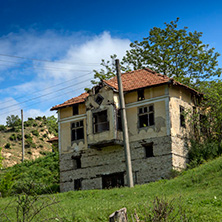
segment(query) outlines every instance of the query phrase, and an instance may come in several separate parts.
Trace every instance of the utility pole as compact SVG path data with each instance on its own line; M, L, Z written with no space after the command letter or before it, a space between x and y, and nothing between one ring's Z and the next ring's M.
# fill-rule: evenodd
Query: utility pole
M21 114L22 128L22 162L24 162L24 128L23 115L23 111L21 108Z
M115 60L116 66L117 77L118 83L119 95L120 103L121 117L122 121L123 137L124 143L125 157L126 165L127 179L127 183L129 187L133 187L134 186L133 182L132 169L131 158L129 142L128 129L126 115L125 102L123 93L123 89L122 85L120 68L118 59Z

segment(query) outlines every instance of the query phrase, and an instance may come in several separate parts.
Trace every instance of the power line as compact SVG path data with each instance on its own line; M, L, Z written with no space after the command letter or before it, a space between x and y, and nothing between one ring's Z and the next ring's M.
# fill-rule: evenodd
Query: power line
M44 66L44 68L41 67L40 69L46 69L46 70L50 69L54 69L58 70L56 69L61 69L73 71L88 71L86 70L80 70L71 68L57 67ZM17 62L5 60L0 59L0 62L7 62L15 64L26 65L26 63ZM34 66L32 67L31 68L39 69L37 68L39 67L34 67L37 65L35 64L30 64ZM8 64L0 64L1 65L6 66L10 64ZM31 67L22 67L25 68L29 68ZM18 65L17 67L19 67ZM12 68L14 68L13 66Z
M59 85L61 85L67 82L81 78L85 76L87 76L91 74L93 72L90 72L84 75L82 75L78 77L73 78L63 82L57 84L46 88L40 91L45 91L51 88L53 88ZM9 102L12 101L13 101L17 99L25 97L23 96L18 96L20 97L16 97L12 99L5 101L1 103L0 104L3 104L4 102L4 104ZM29 95L31 95L35 94L39 92L39 91L40 90L29 93Z
M61 91L68 88L72 87L76 85L78 85L82 83L86 82L86 80L79 82L76 84L66 87L60 89L49 93L38 96L24 101L19 103L8 106L5 107L0 109L0 110L4 110L11 107L16 106L20 104L22 104L36 99L41 98L48 95L53 94L53 93ZM87 79L88 82L90 79Z
M79 90L83 88L81 87L80 87L76 89L76 91L73 91L73 90L66 92L60 95L55 98L56 97L48 98L54 100L60 97L65 95L66 94L73 92L75 95L75 92L77 92L77 90ZM1 113L1 115L8 114L16 111L20 111L21 108L17 109L15 109L11 111L3 113ZM29 105L25 105L27 106L22 107L23 109L29 107L30 107L34 105L39 104L39 102L36 102ZM91 86L89 85L85 87L87 87L87 88Z
M32 58L28 58L20 56L9 55L5 54L0 54L0 56L9 57L22 59L35 61L44 62L52 63L65 64L75 65L76 64L89 65L93 65L97 64L95 65L100 65L100 63L75 63L77 62L73 63L74 62L70 63L66 62L62 62L56 61L58 62L47 60L38 59Z

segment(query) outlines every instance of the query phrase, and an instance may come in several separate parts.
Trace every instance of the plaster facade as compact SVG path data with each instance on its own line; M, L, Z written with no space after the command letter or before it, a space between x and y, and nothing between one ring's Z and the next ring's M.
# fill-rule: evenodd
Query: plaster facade
M64 107L58 109L59 119L59 139L60 161L60 186L61 192L72 190L84 189L100 189L115 186L113 185L122 186L126 185L126 167L122 132L118 127L118 117L119 101L118 92L105 84L100 87L92 90L83 102L78 103L78 114L74 115L72 106ZM192 129L185 115L181 110L186 111L190 116L195 105L193 91L181 85L164 84L155 86L143 88L143 99L138 99L139 92L135 89L124 94L126 106L126 111L128 126L133 174L135 184L142 184L158 180L169 177L173 169L180 170L186 168L188 147L187 140ZM77 136L73 136L73 123L75 127L78 125L74 130ZM78 137L77 127L81 131L81 135Z

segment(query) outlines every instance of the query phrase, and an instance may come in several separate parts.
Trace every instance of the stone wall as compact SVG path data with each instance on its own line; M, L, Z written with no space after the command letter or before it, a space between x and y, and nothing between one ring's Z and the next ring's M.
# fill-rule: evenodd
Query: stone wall
M93 149L89 148L86 150L78 152L64 153L60 155L60 185L61 192L72 190L74 190L74 180L81 179L82 189L102 189L102 176L117 173L124 173L124 183L126 184L125 162L124 153L124 148L120 146L111 146L99 149ZM167 137L154 138L146 139L141 141L131 142L130 146L131 148L132 165L134 178L134 183L139 184L147 183L168 177L173 167L172 166L171 141L170 137L166 136ZM144 145L153 143L153 152L154 156L146 158ZM81 168L75 170L72 156L81 156Z

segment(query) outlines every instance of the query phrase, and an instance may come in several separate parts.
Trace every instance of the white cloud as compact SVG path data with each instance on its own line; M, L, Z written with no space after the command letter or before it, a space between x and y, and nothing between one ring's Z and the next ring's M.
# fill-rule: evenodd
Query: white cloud
M15 98L13 102L18 104L17 111L10 114L20 113L20 109L27 106L24 112L27 117L34 117L37 115L44 115L48 116L54 114L48 111L51 106L62 102L82 92L84 88L90 86L90 81L93 77L92 69L100 69L101 59L109 59L111 54L116 54L121 59L125 52L129 47L130 41L127 39L113 38L108 31L98 35L91 36L80 33L70 33L66 34L48 30L44 33L37 33L32 30L30 32L22 31L16 34L12 33L7 36L0 37L0 46L2 54L7 54L44 60L56 61L58 63L51 63L9 58L0 56L0 59L18 62L23 64L10 64L11 69L14 65L13 71L4 67L5 71L0 73L0 82L7 77L1 77L2 74L8 73L8 75L19 81L23 79L19 84L17 83L0 91L1 95L10 95ZM32 68L28 70L23 71L21 66L27 65L27 61ZM6 115L2 116L0 111L0 122L4 122ZM31 102L34 102L34 109L29 108ZM56 87L50 88L52 86L62 82L64 83ZM19 104L19 102L30 100L31 101ZM17 96L24 97L16 101ZM16 106L12 108L7 111L15 110ZM50 94L46 97L41 95ZM0 100L4 100L3 96ZM64 88L63 91L59 89ZM36 67L38 69L32 69ZM72 80L64 82L70 79ZM10 80L9 76L8 81Z

